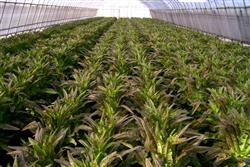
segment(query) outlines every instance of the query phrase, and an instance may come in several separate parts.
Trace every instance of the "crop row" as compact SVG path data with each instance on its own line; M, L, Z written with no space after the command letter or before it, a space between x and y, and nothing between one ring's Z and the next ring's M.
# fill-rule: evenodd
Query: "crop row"
M250 154L249 94L250 82L250 49L235 43L226 43L217 38L174 26L158 20L148 19L127 19L98 18L66 26L64 31L57 30L51 37L41 38L27 49L11 53L2 52L0 59L4 60L0 67L1 78L0 93L0 106L2 110L0 114L0 145L14 160L14 166L46 166L81 167L140 166L150 167L173 166L179 167L186 166L202 167L211 166L249 166ZM12 142L15 137L18 141Z
M100 19L102 18L94 18L92 19L88 19L71 23L67 23L63 25L58 25L50 27L44 30L39 32L27 33L22 34L7 38L1 40L0 48L1 54L7 54L11 55L12 54L16 54L19 52L30 49L31 48L35 45L33 44L36 43L42 40L46 39L51 38L56 35L63 34L67 35L72 29L78 26L79 26L90 23L90 22L95 21Z
M1 107L0 122L4 131L1 132L2 147L4 148L12 142L16 142L15 138L23 134L15 133L15 130L22 128L29 122L31 122L34 118L32 108L42 107L42 105L47 105L52 102L63 92L61 88L62 81L71 76L74 69L79 68L79 61L83 59L88 52L86 51L93 47L100 37L116 19L96 19L96 21L89 20L89 23L81 26L77 26L66 34L56 34L52 37L38 42L27 51L18 53L17 55L6 55L1 63L5 63L1 67L1 76L0 95ZM58 90L57 94L52 90Z

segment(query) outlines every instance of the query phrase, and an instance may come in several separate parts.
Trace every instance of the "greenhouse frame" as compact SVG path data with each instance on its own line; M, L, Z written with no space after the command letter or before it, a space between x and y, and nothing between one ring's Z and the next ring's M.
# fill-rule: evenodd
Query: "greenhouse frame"
M249 8L250 4L249 0L199 0L189 2L174 0L143 0L130 2L131 0L118 2L106 0L76 0L72 1L66 0L5 0L0 2L1 11L0 16L0 35L7 35L25 31L43 28L51 25L58 24L81 19L99 16L124 17L148 17L160 19L173 23L177 25L190 27L202 31L214 34L236 40L249 43L250 41L249 20L250 10Z
M151 167L250 167L250 0L0 0L0 167Z

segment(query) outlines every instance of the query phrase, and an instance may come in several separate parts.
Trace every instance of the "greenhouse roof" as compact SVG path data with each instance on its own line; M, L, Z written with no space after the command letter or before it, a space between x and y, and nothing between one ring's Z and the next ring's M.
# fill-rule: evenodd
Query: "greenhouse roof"
M123 6L123 8L125 3L127 8L128 7L138 5L140 6L141 4L146 5L147 8L152 9L173 9L186 8L184 9L191 8L212 8L229 7L233 7L250 6L250 0L8 0L8 2L32 3L42 4L57 5L64 5L93 8L101 8L108 5L116 7Z

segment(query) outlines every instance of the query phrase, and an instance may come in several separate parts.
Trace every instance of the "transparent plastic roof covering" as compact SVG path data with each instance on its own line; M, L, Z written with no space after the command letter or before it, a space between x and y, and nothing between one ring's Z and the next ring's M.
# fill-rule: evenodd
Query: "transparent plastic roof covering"
M130 1L139 1L150 9L186 9L207 8L215 8L236 7L243 7L250 6L250 0L7 0L5 1L11 2L22 3L43 4L53 5L68 6L86 7L91 8L101 8L106 5L104 4L110 3L108 4L112 3L117 4Z
M145 4L151 9L164 9L162 8L171 9L187 9L206 8L218 8L243 7L250 6L250 0L140 0Z

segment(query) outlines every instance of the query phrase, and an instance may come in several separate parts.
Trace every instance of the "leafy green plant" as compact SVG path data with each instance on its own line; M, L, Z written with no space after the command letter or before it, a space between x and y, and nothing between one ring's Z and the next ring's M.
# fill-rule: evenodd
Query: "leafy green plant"
M0 44L0 153L5 162L3 166L10 164L18 166L113 167L133 166L158 167L164 166L175 167L191 166L195 167L226 166L238 167L249 166L250 149L249 118L250 90L249 77L250 73L249 58L250 52L248 48L236 43L226 43L213 36L208 36L185 28L181 28L159 20L134 18L130 19L100 18L96 18L88 20L49 28L41 32L22 35L3 40L12 45ZM13 156L13 162L8 159Z

